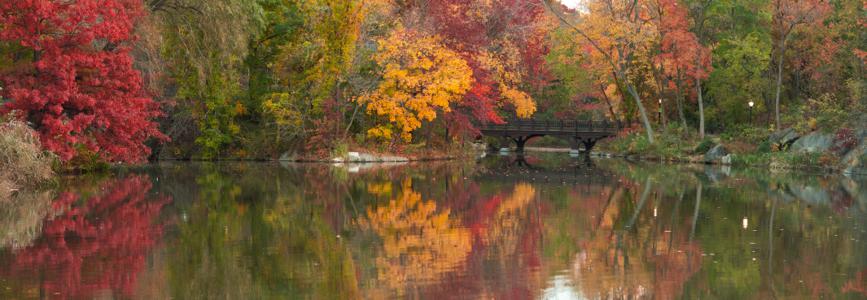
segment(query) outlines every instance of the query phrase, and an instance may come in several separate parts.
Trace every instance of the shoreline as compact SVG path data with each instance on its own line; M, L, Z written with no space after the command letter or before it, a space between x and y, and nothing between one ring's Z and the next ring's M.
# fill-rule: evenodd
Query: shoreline
M702 155L696 155L689 157L682 158L674 157L661 157L649 155L616 153L604 151L592 151L588 156L599 158L618 158L630 161L643 161L661 163L681 164L688 165L711 165L724 167L757 168L765 168L769 171L774 172L800 172L821 175L842 175L850 177L867 177L867 173L861 172L847 173L844 169L825 165L806 165L802 167L789 167L780 165L776 165L772 162L768 164L724 163L720 161L715 161L705 160ZM548 153L575 153L575 150L570 148L544 147L525 147L523 152ZM517 154L510 148L509 153ZM744 156L737 154L730 154L733 156ZM582 150L580 155L584 155Z
M354 165L404 164L409 163L455 161L475 157L481 153L505 153L497 151L486 151L475 147L473 151L464 151L458 155L453 154L447 155L419 155L405 156L386 154L377 154L358 152L348 152L357 154L338 157L314 159L310 158L274 159L229 158L209 159L157 159L148 163L175 162L216 163L227 162L251 162L309 164ZM790 167L774 163L762 164L752 164L733 162L727 163L705 160L701 154L687 157L661 157L650 155L616 153L607 151L592 151L588 156L595 158L609 158L622 159L628 161L639 161L672 164L695 165L711 165L723 167L731 167L765 169L772 172L799 172L818 175L843 175L849 177L867 177L867 173L860 172L848 173L840 168L818 165L808 165L801 167ZM585 155L583 151L579 154L574 149L557 147L524 147L524 153L552 153L567 154L580 157ZM59 172L59 176L70 175L79 175L100 171L96 170L86 171L77 170L73 171ZM109 168L135 168L137 165L118 164L109 166ZM510 148L507 154L514 155L519 154ZM741 156L736 153L731 156Z

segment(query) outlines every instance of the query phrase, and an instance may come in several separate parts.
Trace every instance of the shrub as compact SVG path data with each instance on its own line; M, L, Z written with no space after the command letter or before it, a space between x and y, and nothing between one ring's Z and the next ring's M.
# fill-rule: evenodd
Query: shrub
M693 152L696 153L700 154L705 153L711 149L714 145L715 144L712 139L708 138L706 138L700 142L696 147Z
M757 152L760 153L770 153L772 149L771 142L766 140L758 144L757 148Z
M806 168L813 167L821 165L821 160L822 154L818 153L800 153L788 152L786 153L782 153L777 155L778 160L783 163L790 168Z
M817 97L808 99L804 104L798 107L792 112L788 118L793 121L794 128L799 132L808 132L820 129L827 132L842 126L850 116L850 100L845 98L841 99L830 93L826 93Z
M767 153L751 154L733 155L732 160L732 164L736 166L766 166L771 163L772 155L773 154Z
M54 175L52 168L55 158L52 154L44 152L35 131L23 122L15 121L11 121L0 124L0 181L7 181L7 185L12 184L20 186L30 186L45 182L51 179Z
M349 144L343 141L339 141L334 144L332 151L332 157L343 157L347 156L349 151Z
M841 155L847 153L856 146L858 142L858 138L854 132L851 128L844 127L839 129L835 134L833 142L833 146L831 150L836 153Z

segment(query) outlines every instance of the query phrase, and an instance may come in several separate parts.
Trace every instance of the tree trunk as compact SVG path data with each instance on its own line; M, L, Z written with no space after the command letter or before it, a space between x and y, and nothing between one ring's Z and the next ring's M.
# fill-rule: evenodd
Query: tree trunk
M647 113L635 88L631 83L627 84L627 89L634 99L639 110L642 121L646 130L648 141L652 144L654 143L653 130L647 116Z
M698 99L699 111L699 134L701 139L704 139L705 135L705 121L703 109L704 108L701 84L701 80L696 78L696 83Z
M661 132L665 132L668 125L667 121L668 121L667 113L664 109L664 106L662 101L665 96L665 89L666 83L667 85L667 79L663 79L661 75L660 75L663 71L653 67L654 72L653 73L656 83L658 91L657 95L657 99L659 102L659 108L658 106L660 120ZM665 84L663 80L666 80Z
M780 99L782 80L783 57L785 50L785 44L786 42L784 37L778 57L777 79L776 84L776 92L774 105L775 107L775 130L781 130L780 111Z
M682 82L681 78L678 78L676 82L677 93L677 97L676 97L678 113L684 130L688 129L683 108L683 99Z
M616 84L618 93L620 93L622 97L623 101L620 102L623 104L627 96L623 93L623 86L619 78L620 78L617 73L618 72L612 72L612 74ZM624 114L625 122L627 126L631 126L633 123L633 118L632 114L628 111L626 107L623 107L622 110Z
M603 97L607 104L610 113L612 117L616 123L618 127L618 128L622 128L622 125L620 120L616 114L614 110L613 106L605 90L604 86L600 85L600 92L602 93Z

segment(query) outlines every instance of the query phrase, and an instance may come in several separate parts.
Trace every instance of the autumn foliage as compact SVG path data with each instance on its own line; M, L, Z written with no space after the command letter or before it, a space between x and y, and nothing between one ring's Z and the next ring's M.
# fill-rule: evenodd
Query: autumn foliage
M140 162L147 157L176 159L275 158L287 153L319 158L349 147L375 147L389 143L394 151L407 142L435 147L478 138L481 125L530 118L549 121L577 118L607 119L631 131L641 126L649 144L673 125L681 133L715 134L736 131L796 126L810 99L832 99L836 107L852 107L852 117L863 111L865 24L863 1L775 0L592 0L576 2L552 0L439 0L417 1L367 0L29 0L1 2L0 20L0 114L15 116L39 132L42 145L68 163L82 161ZM151 156L152 141L168 141Z
M32 1L3 1L0 5L0 42L19 49L12 57L8 66L0 66L0 97L9 99L0 112L10 112L17 117L29 122L37 129L44 147L56 153L65 161L83 153L96 153L108 161L139 162L146 158L151 151L144 143L150 138L163 139L153 119L160 115L158 105L143 92L140 74L133 67L133 59L130 54L136 20L145 13L141 1L127 0L79 0L73 1L36 0Z
M473 70L474 83L459 107L453 114L464 115L451 117L455 120L501 123L510 118L530 118L536 111L536 102L528 92L534 89L539 89L546 85L549 78L543 60L548 51L547 45L544 41L547 28L544 10L538 1L497 0L493 1L439 0L430 3L428 8L435 23L431 25L437 33L443 36L447 44L458 52L466 59ZM473 124L453 124L463 130L473 130Z
M440 114L450 112L452 103L459 101L469 89L472 82L472 71L464 60L456 53L443 46L438 36L424 36L416 32L404 30L398 30L386 39L379 41L380 51L376 57L376 61L383 69L383 79L375 91L361 96L357 101L361 104L366 104L368 113L380 116L385 122L368 130L369 136L390 139L396 130L403 140L409 142L413 131L421 127L423 121L431 122L435 119L439 110Z

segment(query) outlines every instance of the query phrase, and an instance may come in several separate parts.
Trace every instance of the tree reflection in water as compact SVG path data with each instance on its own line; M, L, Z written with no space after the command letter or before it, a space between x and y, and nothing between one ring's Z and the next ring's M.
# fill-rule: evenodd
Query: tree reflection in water
M134 173L150 173L94 183L83 179L77 192L59 194L60 214L43 209L42 234L14 234L15 248L0 249L0 298L34 298L59 292L61 297L215 298L228 299L273 298L353 299L358 298L471 298L520 299L570 295L579 298L832 298L865 296L867 222L865 181L846 178L769 174L760 171L634 163L620 160L596 160L591 164L561 154L541 157L526 156L521 164L508 157L487 158L474 165L442 163L354 167L239 163L213 164L178 163L153 166ZM0 224L15 224L13 232L30 232L34 227L30 217L4 218ZM4 213L21 211L22 205L0 206Z
M450 218L449 209L438 210L435 201L423 201L421 194L413 191L411 179L405 179L402 184L400 194L383 206L367 208L366 218L359 220L360 228L369 229L376 233L382 241L382 250L375 260L379 279L390 289L398 291L398 296L406 296L403 288L410 284L438 282L444 274L460 268L465 262L471 247L471 236L469 230L459 227L457 221ZM369 185L369 192L378 194L391 189L378 185Z
M148 253L156 244L163 232L163 224L157 222L160 211L171 199L167 197L153 197L149 192L152 186L149 177L141 175L100 182L95 196L84 197L71 193L62 193L54 203L66 209L64 214L44 222L42 236L31 246L14 251L11 260L1 272L3 277L9 278L14 276L14 280L26 279L17 286L31 297L89 298L107 290L114 291L125 297L131 296L136 284L136 276L145 264Z

